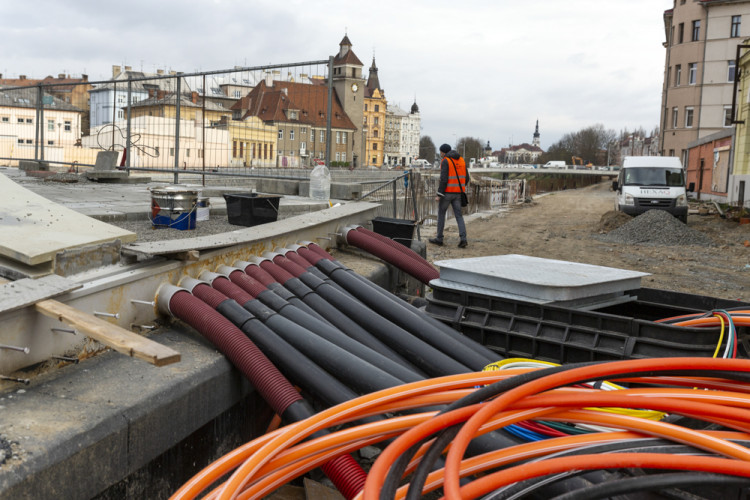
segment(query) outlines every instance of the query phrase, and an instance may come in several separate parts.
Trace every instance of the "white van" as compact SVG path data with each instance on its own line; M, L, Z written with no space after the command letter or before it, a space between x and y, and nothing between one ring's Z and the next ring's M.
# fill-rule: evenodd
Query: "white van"
M693 182L686 190L685 181L685 172L678 157L634 156L623 158L623 163L617 180L611 185L616 193L615 209L632 216L638 215L652 209L666 210L686 224L688 210L687 193L694 190Z
M548 161L546 164L542 165L542 168L552 168L565 169L566 165L565 161Z

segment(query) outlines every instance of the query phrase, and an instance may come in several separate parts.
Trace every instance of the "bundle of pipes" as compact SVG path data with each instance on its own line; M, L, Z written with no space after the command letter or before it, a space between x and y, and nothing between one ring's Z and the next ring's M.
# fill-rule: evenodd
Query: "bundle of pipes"
M274 387L283 373L319 404L334 406L368 393L432 377L477 371L499 358L495 353L455 331L348 269L314 243L247 261L237 261L235 267L221 266L216 273L204 271L198 279L184 277L179 288L167 284L160 289L157 300L161 310L184 321L206 336L258 387L269 387L268 372ZM274 410L287 421L295 421L308 415L308 405L278 402L275 389L259 390ZM362 485L358 473L347 473L355 480L336 486L347 498ZM263 356L262 364L237 355L237 342L252 353L251 359ZM499 443L493 442L489 447L494 450ZM196 486L184 485L188 492ZM509 444L505 438L500 446Z

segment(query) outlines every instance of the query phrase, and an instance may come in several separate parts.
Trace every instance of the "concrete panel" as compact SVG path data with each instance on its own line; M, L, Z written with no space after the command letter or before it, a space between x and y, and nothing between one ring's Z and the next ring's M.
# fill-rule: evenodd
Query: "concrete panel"
M94 168L95 171L99 171L114 170L116 165L117 160L120 152L114 151L98 151Z
M67 249L114 241L118 239L126 243L136 240L136 234L93 219L53 202L22 187L3 175L0 175L0 190L5 198L0 206L0 255L6 256L27 265L35 265L53 260L57 252Z

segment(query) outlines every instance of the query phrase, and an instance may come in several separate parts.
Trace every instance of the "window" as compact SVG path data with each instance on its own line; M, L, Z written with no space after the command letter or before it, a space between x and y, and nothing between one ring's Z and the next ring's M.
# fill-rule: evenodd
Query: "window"
M319 137L319 141L320 143L324 143L325 141L325 131L321 129Z
M675 75L674 86L679 86L681 81L681 65L676 65L675 68Z
M203 149L198 149L198 158L203 158Z
M336 133L336 144L340 144L341 142L341 133L342 132L338 131Z
M347 137L348 133L346 132L342 132L342 144L346 144L347 142Z
M341 153L337 152L335 154L335 161L338 162L340 161L340 154Z
M684 39L684 23L680 23L678 27L678 43L683 43Z
M731 19L730 37L740 37L741 15L733 15Z
M239 99L240 98L242 97L241 92L240 90L235 90L234 93L234 97Z
M306 142L301 142L300 145L300 151L304 153L306 150Z
M727 82L735 82L736 68L735 60L730 60L729 62L728 60L728 65Z
M692 107L686 107L685 110L685 127L688 128L692 128L693 126L693 116L694 108Z
M281 140L283 139L283 131L284 130L280 129L278 131L278 139Z
M373 129L373 137L378 137L379 132L376 128L374 131Z
M294 129L290 129L289 134L289 139L293 141L295 137Z
M5 116L3 116L1 120L4 123L9 123L9 117Z
M27 144L32 144L33 141L30 139L26 139L25 142Z
M298 115L297 111L290 111L290 115L289 118L294 120L298 119Z
M119 119L123 119L124 117L124 110L118 110L117 113L117 118Z
M72 130L72 122L68 120L67 119L64 123L64 131L69 132Z
M694 85L696 84L697 72L697 63L689 63L688 68L688 81L689 85Z
M732 125L733 118L732 113L732 107L730 106L724 106L724 122L723 126L726 127L731 127Z
M379 149L377 148L378 144L377 143L373 143L372 145L372 149L375 150Z
M346 162L346 154L347 153L343 152L341 154L341 160L342 162Z
M368 111L368 106L366 103L364 106L364 111Z
M18 141L19 144L23 144L24 143L24 139L19 138Z
M190 149L186 149L186 157L190 157Z
M52 146L54 145L54 140L48 140L47 143L47 145Z
M302 128L301 129L301 135L306 135L306 130L308 130L304 127Z
M374 122L372 123L376 126L379 125L379 119L378 117L374 117Z
M379 105L375 104L377 105L374 105L374 109L375 107L374 111L376 112L379 112Z
M678 108L673 106L672 111L672 128L677 128L678 124Z
M692 22L692 30L691 41L699 41L700 33L700 20L696 20Z
M232 157L235 158L237 157L237 140L233 141L232 152Z
M48 120L47 130L50 131L54 131L55 127L54 126L55 124L54 120Z
M175 148L170 148L169 156L174 157L175 153Z

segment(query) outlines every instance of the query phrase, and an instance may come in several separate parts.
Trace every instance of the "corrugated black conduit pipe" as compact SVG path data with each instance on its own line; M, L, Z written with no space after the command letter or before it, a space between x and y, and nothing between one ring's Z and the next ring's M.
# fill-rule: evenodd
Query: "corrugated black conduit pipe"
M275 294L291 304L324 322L331 324L327 319L286 288L280 283L265 271L260 268L257 263L253 263L244 261L236 261L233 266L240 269L249 276L265 286Z
M407 307L401 307L401 303L405 303L399 299L394 300L355 279L346 271L338 268L330 261L326 261L334 268L345 275L343 279L349 287L345 287L345 294L352 296L377 314L442 352L450 356L474 371L480 371L488 364L498 359L488 348L486 353L482 354L468 346L470 340L454 331L450 334L446 332L444 328L438 328L415 313ZM298 277L316 291L329 285L322 280L288 258L276 257L274 261L292 274ZM282 249L283 255L290 256L296 253L290 250L285 253Z
M360 232L380 241L397 251L404 254L411 259L420 263L420 265L426 266L432 268L432 266L429 262L416 252L410 248L392 239L361 226L356 226L355 229Z
M218 348L248 379L277 414L288 421L297 421L306 419L315 412L270 361L239 329L203 301L193 296L186 290L170 285L165 285L160 288L158 295L158 304L161 311L184 321L197 330ZM352 499L363 488L366 477L366 473L350 455L346 454L332 459L320 467L346 499Z
M309 243L307 247L297 246L293 247L295 251L287 253L288 258L295 254L312 266L323 272L328 278L336 282L350 294L380 314L385 316L420 338L440 348L434 341L444 336L452 339L453 344L457 343L475 353L475 362L483 362L482 367L489 363L503 359L500 355L481 344L463 335L459 332L361 276L338 261L314 243ZM387 302L377 300L377 296L385 298ZM441 335L434 334L435 331L439 331Z
M366 251L395 266L423 283L428 284L431 280L439 278L439 272L428 264L423 264L419 261L410 257L403 253L395 250L383 242L362 232L349 228L345 228L342 232L347 243Z
M405 382L417 381L426 378L423 373L408 368L373 350L351 338L338 329L311 316L289 304L239 269L221 265L216 271L227 276L231 282L274 311L322 338L333 343L359 358L384 370ZM226 293L224 293L239 302L238 298ZM268 297L268 301L263 300L262 297ZM243 307L250 310L244 302Z
M253 263L279 284L283 285L297 297L303 301L341 331L362 344L407 367L413 367L412 363L345 314L338 310L317 294L298 279L266 259L258 257L253 257ZM244 270L252 277L260 274L251 265ZM262 265L266 262L270 263L270 270Z
M473 370L460 361L417 338L392 322L376 313L360 302L354 299L350 295L342 293L293 263L281 255L276 253L272 260L266 260L261 263L261 267L275 277L280 277L285 280L284 284L296 281L321 297L344 315L349 317L395 351L401 352L406 359L430 376L439 376L452 374L465 373ZM288 267L295 267L303 270L307 283L295 277L281 266L281 262ZM310 284L316 288L309 288Z
M395 386L402 385L405 381L375 365L316 335L309 330L282 316L253 298L249 294L233 283L226 276L205 271L200 277L210 283L212 287L242 307L252 316L258 319L278 336L317 365L360 394L368 393ZM420 379L412 375L412 382Z
M329 406L335 405L358 396L357 392L351 389L321 368L277 335L246 310L204 281L186 277L181 281L181 285L192 292L194 296L205 302L232 323L272 361L290 380L313 398Z

